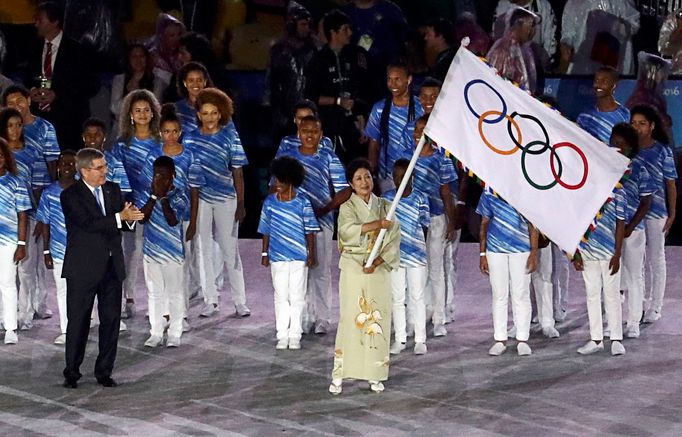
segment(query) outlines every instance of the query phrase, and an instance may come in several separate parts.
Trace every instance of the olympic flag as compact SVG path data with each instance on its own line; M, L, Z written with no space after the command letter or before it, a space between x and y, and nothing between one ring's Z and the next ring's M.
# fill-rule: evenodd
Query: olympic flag
M510 82L497 75L497 72L463 46L454 58L430 118L425 128L426 135L451 153L562 249L570 254L574 253L583 235L627 169L629 160L616 150L607 146L550 108Z

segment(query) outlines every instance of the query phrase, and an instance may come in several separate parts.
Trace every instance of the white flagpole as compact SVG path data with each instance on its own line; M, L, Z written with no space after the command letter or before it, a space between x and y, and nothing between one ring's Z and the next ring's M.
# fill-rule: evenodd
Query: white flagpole
M393 201L385 219L387 220L391 220L408 182L411 176L417 160L425 144L425 136L422 134L400 185L397 190ZM377 256L383 239L387 230L385 229L381 229L365 266L365 267L369 268Z

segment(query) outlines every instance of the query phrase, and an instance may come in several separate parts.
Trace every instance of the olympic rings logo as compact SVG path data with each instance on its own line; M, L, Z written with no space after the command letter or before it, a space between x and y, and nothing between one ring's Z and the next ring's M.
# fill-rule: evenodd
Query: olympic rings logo
M532 115L519 113L515 111L509 114L507 104L503 97L495 88L485 81L480 79L476 79L468 82L464 88L464 94L465 102L469 110L478 120L478 132L484 144L491 150L500 155L509 156L521 150L521 169L524 177L531 186L539 190L549 190L558 184L568 190L577 190L583 187L586 182L589 170L588 161L583 151L573 143L567 142L559 142L550 146L550 139L546 129L540 120ZM575 184L569 184L561 179L563 172L563 165L556 151L562 148L568 148L577 153L583 163L583 174L581 180ZM490 89L499 99L501 103L501 110L489 110L478 114L471 104L469 97L470 89L475 85L482 85ZM532 179L528 173L526 159L528 155L542 155L549 151L549 161L551 173L554 180L546 184L539 183ZM507 132L514 145L510 148L503 149L492 144L484 133L484 124L498 124L504 120L507 122ZM542 132L544 139L530 141L524 145L523 134L517 119L523 119L535 123Z

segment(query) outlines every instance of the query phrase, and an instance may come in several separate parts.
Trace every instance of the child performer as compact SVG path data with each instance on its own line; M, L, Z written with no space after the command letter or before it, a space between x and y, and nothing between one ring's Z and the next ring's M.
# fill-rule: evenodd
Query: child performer
M405 302L407 294L407 303L415 336L414 354L421 355L427 353L426 340L426 314L424 296L428 274L426 244L424 234L430 223L429 205L427 197L421 193L412 189L412 182L409 181L398 204L396 212L400 226L400 268L391 272L392 303L392 317L395 334L395 341L390 350L390 354L397 354L405 349L407 336ZM397 187L401 184L410 161L406 159L399 159L395 163L392 171L394 183ZM385 199L392 202L396 194L394 189L382 195Z
M16 332L17 326L17 298L18 294L16 282L17 265L26 255L26 243L28 235L28 224L27 211L31 209L32 205L26 183L16 175L16 166L13 155L4 139L0 138L0 217L3 217L0 221L0 291L2 295L3 321L5 331L4 344L16 344L18 340Z
M587 306L591 340L577 350L579 354L585 355L594 353L604 349L601 295L603 290L605 308L610 332L611 348L611 355L621 355L626 352L621 342L623 338L622 325L622 313L620 297L620 262L626 215L626 202L623 189L617 189L612 200L608 202L594 231L587 242L582 242L573 260L574 268L582 272L585 283Z
M263 205L258 231L263 236L261 265L270 266L274 290L274 295L277 341L276 349L300 349L300 341L302 333L302 315L305 304L306 285L308 269L316 265L315 233L321 231L309 199L296 191L305 178L305 171L302 165L293 158L285 156L274 160L271 166L275 192L267 197Z
M536 270L538 259L538 231L508 203L496 195L486 191L481 197L476 211L482 218L480 233L480 271L489 276L492 289L492 307L495 344L489 349L489 355L498 356L506 351L508 306L509 295L511 294L513 319L516 328L517 352L519 356L530 355L532 351L527 343L531 323L530 274Z
M163 341L164 327L164 315L168 309L170 324L168 330L167 347L180 347L182 331L182 320L185 315L184 282L184 240L181 220L188 202L184 192L173 187L175 175L175 167L172 157L162 156L153 161L153 180L151 186L151 194L141 210L145 214L144 242L143 246L145 279L147 284L151 334L144 345L152 348L160 345Z
M46 268L52 271L56 286L60 328L60 334L54 340L55 345L64 345L66 341L67 318L66 303L66 279L62 279L62 272L66 242L66 228L64 215L61 206L60 196L62 191L70 186L75 182L76 166L76 153L71 150L65 150L59 156L57 167L58 180L47 187L42 193L37 213L36 220L43 224L43 255Z

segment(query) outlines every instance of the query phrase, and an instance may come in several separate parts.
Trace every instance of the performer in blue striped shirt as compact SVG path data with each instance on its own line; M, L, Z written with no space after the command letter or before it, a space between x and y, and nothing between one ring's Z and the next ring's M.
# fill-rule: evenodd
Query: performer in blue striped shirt
M298 191L310 200L321 228L321 232L316 238L317 266L308 270L308 292L306 296L307 307L303 319L303 330L306 334L315 324L315 333L324 335L328 331L331 321L332 298L331 281L331 264L333 245L333 212L350 197L352 192L347 183L343 166L334 152L321 146L322 130L319 119L315 115L302 118L298 131L301 147L280 151L277 157L290 156L302 164L305 170L305 178Z
M54 182L43 191L40 200L36 220L43 224L43 256L45 268L52 270L57 292L57 301L59 314L60 334L54 339L54 344L61 345L65 344L67 324L66 299L66 279L61 278L66 244L66 228L64 215L61 206L60 196L62 191L70 186L75 182L76 166L76 153L70 149L62 152L58 160L57 174L59 175L58 181Z
M143 247L145 280L147 285L149 310L150 334L144 345L152 348L158 346L163 342L164 326L164 314L170 315L166 347L180 347L182 331L182 322L185 315L184 280L184 264L185 258L182 219L188 206L188 201L185 191L174 186L175 170L173 159L167 156L161 156L153 162L153 178L148 199L141 209L145 216L144 241Z
M531 317L530 284L530 274L536 270L538 259L538 231L508 203L496 195L486 191L481 197L476 211L482 218L479 238L480 252L480 271L489 276L492 290L492 309L495 343L489 350L489 354L495 356L500 355L506 351L508 307L509 295L511 294L513 321L516 328L517 352L520 356L530 355L532 351L528 344Z
M121 136L112 151L114 156L123 163L132 191L126 198L136 206L140 203L146 187L141 184L140 177L147 154L153 147L158 147L159 141L160 106L154 95L149 90L136 90L128 94L124 99L121 106L121 113L119 117L119 132ZM125 258L126 277L123 284L123 295L125 299L125 304L122 308L121 318L133 317L135 304L135 288L142 259L143 225L139 223L136 232L126 232L123 236L123 250Z
M419 96L419 101L424 111L424 114L430 114L433 109L436 100L442 87L442 82L431 77L425 78L420 87ZM413 150L413 140L415 127L417 119L408 121L403 130L401 138L401 148L406 151L409 150Z
M317 105L313 102L309 100L304 100L295 105L294 110L294 116L293 120L297 130L302 119L309 116L313 116L318 117ZM277 151L276 156L278 156L291 149L296 149L300 147L301 143L297 133L282 138ZM334 146L330 138L323 136L320 142L320 147L323 149L328 149L334 152Z
M660 319L665 291L667 270L666 271L665 239L675 219L677 194L676 182L677 174L673 155L668 136L665 131L660 115L656 109L647 105L637 105L631 109L631 123L638 133L640 150L639 154L650 175L655 191L652 198L651 208L645 217L646 251L646 271L651 280L649 306L645 313L644 322L651 323Z
M407 123L420 117L424 112L418 99L412 95L410 86L412 77L406 64L398 63L392 63L387 66L387 84L389 95L386 99L375 103L370 113L364 135L370 140L368 156L374 172L378 171L380 188L382 192L394 188L391 174L394 162L404 154L401 141L403 131Z
M296 159L285 156L274 160L271 166L271 171L274 181L274 192L265 199L262 209L258 230L263 236L261 265L270 266L273 284L277 341L276 349L300 349L300 342L302 331L302 317L305 304L307 269L316 266L315 233L319 232L320 228L309 199L296 189L304 182L305 172L303 167Z
M623 338L622 325L622 311L620 297L620 262L626 215L626 202L623 189L618 188L613 195L613 199L607 203L598 221L595 229L589 236L588 242L581 242L579 249L573 260L574 268L582 272L585 283L587 306L591 340L577 350L579 354L591 354L604 349L603 340L602 304L601 302L602 290L610 335L612 355L621 355L626 352L621 342Z
M200 253L201 282L205 305L201 313L202 317L209 317L218 311L218 294L215 282L216 273L213 266L214 248L213 244L214 238L220 247L226 267L233 300L237 313L241 318L250 315L250 311L246 304L245 285L237 238L239 222L245 217L244 200L244 184L242 167L249 163L242 147L237 132L230 123L233 113L232 101L226 94L215 88L206 88L198 94L195 106L198 110L200 128L184 137L183 142L200 162L207 183L199 192L198 229Z
M620 122L629 122L630 118L630 111L615 100L614 94L618 81L618 71L609 66L604 66L597 69L594 78L593 87L597 100L594 108L586 112L579 114L576 121L578 125L596 138L609 145L609 141L613 127Z
M426 341L426 313L424 296L428 274L426 243L424 234L430 223L429 203L427 197L422 193L412 189L412 182L409 181L397 206L396 213L400 226L400 268L391 272L392 303L392 318L395 334L395 342L389 352L396 355L405 349L407 337L407 321L405 304L407 295L407 307L411 325L414 330L415 338L414 353L421 356L427 352ZM406 159L398 159L394 164L392 175L396 186L401 184L410 161ZM385 199L392 202L396 194L396 190L391 190L383 195Z
M112 151L104 150L104 144L106 140L106 124L100 119L92 117L86 120L83 125L82 134L83 146L98 150L104 154L107 165L107 181L113 182L119 185L121 192L126 195L132 191L126 171L121 161L114 155ZM76 179L80 178L79 172L76 172Z
M200 91L208 87L213 87L213 83L207 70L203 65L197 62L189 62L180 68L177 75L177 86L178 94L184 98L175 103L177 113L181 123L183 133L187 134L196 130L199 126L197 115L197 111L195 107L196 99Z
M3 323L5 331L4 344L16 344L18 340L16 332L17 326L17 297L18 293L16 283L17 264L26 256L26 244L28 236L28 224L27 211L31 209L32 205L26 183L16 175L16 165L12 154L6 141L0 137L0 292L2 296L3 318Z

